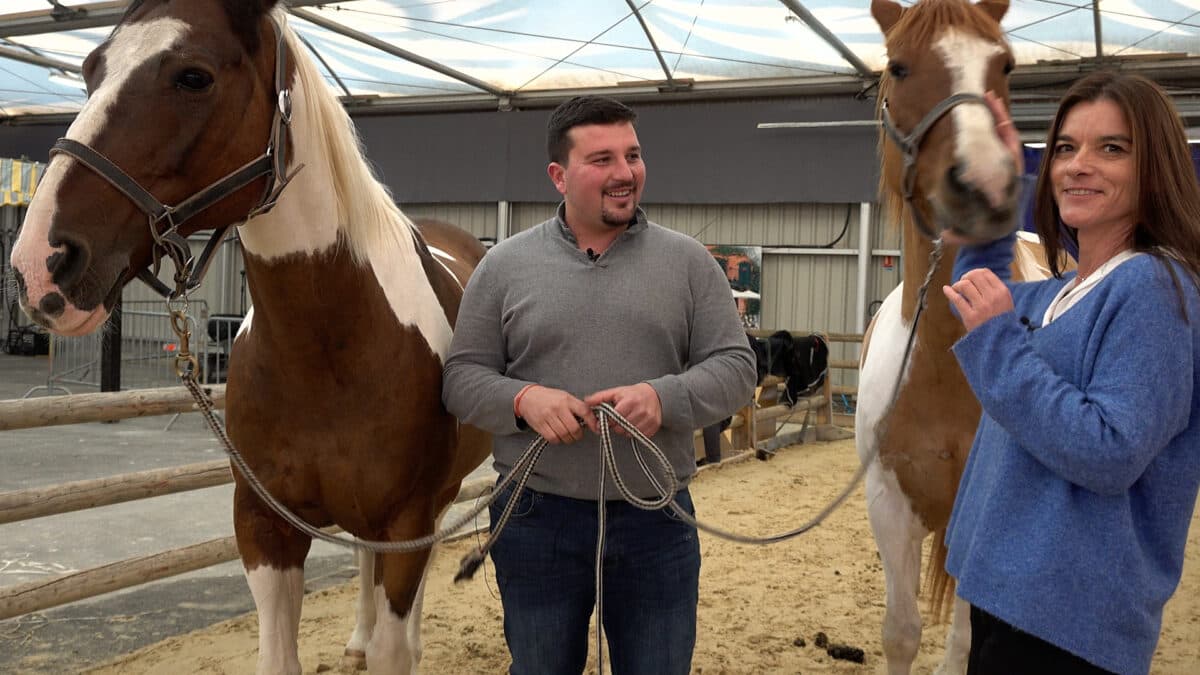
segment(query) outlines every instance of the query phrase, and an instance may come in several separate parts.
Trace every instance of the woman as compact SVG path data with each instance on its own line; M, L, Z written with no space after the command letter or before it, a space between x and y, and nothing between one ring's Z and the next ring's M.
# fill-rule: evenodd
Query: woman
M949 525L947 570L958 580L958 594L972 605L969 673L1148 673L1159 634L1163 607L1179 583L1188 529L1200 484L1200 223L1200 192L1181 122L1168 97L1151 81L1132 75L1100 71L1081 80L1069 89L1054 119L1037 182L1035 220L1049 256L1053 278L1033 283L1007 284L1012 239L960 249L952 285L942 288L969 331L953 349L984 411ZM1056 260L1068 237L1079 245L1078 273L1062 273ZM1019 158L1019 141L1006 112L992 100L999 132Z

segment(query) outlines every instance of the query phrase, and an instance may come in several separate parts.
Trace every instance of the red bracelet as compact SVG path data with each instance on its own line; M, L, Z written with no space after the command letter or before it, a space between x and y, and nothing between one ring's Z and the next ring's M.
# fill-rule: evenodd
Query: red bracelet
M527 384L518 392L514 398L513 407L515 417L521 417L519 410L519 406L522 399L529 389L539 385L535 384Z

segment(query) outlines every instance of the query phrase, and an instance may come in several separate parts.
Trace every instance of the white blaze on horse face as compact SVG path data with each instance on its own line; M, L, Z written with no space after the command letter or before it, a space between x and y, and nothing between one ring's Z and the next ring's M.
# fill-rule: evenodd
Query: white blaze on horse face
M1004 206L1013 177L1014 166L1011 157L996 133L994 120L988 108L983 105L969 103L956 106L951 112L956 128L955 157L961 170L960 179L966 184L974 187L985 194L993 208ZM1003 51L1001 46L977 36L963 33L950 27L935 42L935 49L940 53L951 76L951 92L984 95L988 62Z
M181 44L189 28L188 24L176 18L163 17L120 26L110 39L104 53L104 79L92 93L67 132L66 137L92 146L107 127L111 111L134 75L141 66L172 50L176 45Z
M174 18L160 18L121 26L110 39L104 55L104 78L91 94L66 133L66 137L88 145L95 145L107 127L111 112L119 96L141 65L165 52L182 39L188 28L186 23ZM70 162L77 161L66 155L56 154L51 160L27 212L20 237L12 253L13 266L25 280L30 305L35 308L45 295L61 291L52 280L45 262L61 247L52 247L49 241L50 227L59 200L65 196L61 180ZM68 304L63 313L54 323L55 330L67 334L78 335L88 333L102 322L107 315L101 308L87 313Z

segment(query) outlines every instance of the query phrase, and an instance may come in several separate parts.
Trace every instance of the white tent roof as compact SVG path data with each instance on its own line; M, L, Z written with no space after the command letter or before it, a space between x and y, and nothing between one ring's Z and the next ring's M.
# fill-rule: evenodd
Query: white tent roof
M561 96L567 91L617 87L655 92L739 86L748 90L846 81L867 84L886 61L881 36L869 12L869 0L444 0L354 0L320 3L309 0L290 0L292 24L323 60L330 85L342 93L349 106L414 105L454 107L464 102L501 108L541 96ZM1017 56L1018 71L1128 57L1175 62L1200 73L1200 0L1104 0L1103 4L1071 0L1013 0L1003 24ZM87 53L106 37L128 0L4 0L0 5L0 117L76 112L85 97L74 76Z

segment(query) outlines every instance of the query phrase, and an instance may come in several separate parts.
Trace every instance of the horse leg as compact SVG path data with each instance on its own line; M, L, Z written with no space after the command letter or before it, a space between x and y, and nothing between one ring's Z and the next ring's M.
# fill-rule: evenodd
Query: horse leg
M259 623L259 651L256 672L260 675L277 674L300 675L297 640L304 586L303 564L311 544L311 539L280 519L239 481L235 489L234 504L235 532L246 578L256 606Z
M411 675L417 672L421 656L420 617L424 588L424 576L431 553L428 549L411 553L379 555L374 591L375 625L366 652L368 671L374 675ZM435 520L431 515L417 516L406 510L387 531L389 540L410 540L433 532Z
M356 606L356 621L354 630L344 650L343 665L354 670L366 670L366 649L372 635L376 618L376 606L374 598L376 554L359 548L356 555L359 567L359 590Z
M908 499L901 490L894 474L875 461L868 469L866 484L869 518L881 557L886 583L886 607L882 634L883 648L887 661L889 675L908 675L919 648L921 635L921 619L918 604L922 542L928 532L913 513Z
M970 604L955 595L954 601L951 627L946 639L944 660L936 671L934 675L962 675L966 673L971 641L970 610Z

